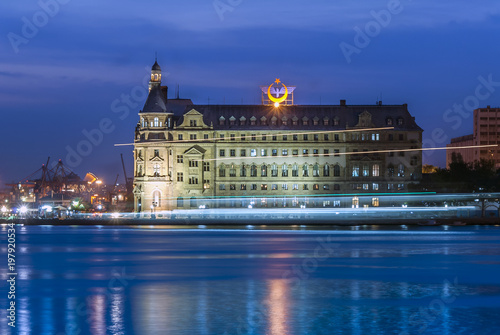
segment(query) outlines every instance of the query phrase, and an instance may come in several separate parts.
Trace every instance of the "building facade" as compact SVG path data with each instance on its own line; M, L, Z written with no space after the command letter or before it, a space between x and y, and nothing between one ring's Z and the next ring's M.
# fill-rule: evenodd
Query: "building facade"
M500 148L491 147L489 148L456 148L458 147L469 146L492 145L496 145L500 144L500 108L492 108L488 106L485 108L480 108L473 111L473 134L451 139L451 143L446 146L452 149L447 150L447 166L449 167L452 160L452 154L455 153L461 155L465 163L472 163L481 159L490 160L494 160L496 168L500 168Z
M281 105L277 104L247 105L194 105L190 99L167 99L167 87L161 85L161 70L156 61L152 69L149 95L143 108L140 112L134 140L134 204L136 212L197 208L201 206L232 207L262 206L267 207L290 207L304 204L316 206L339 206L331 199L315 201L323 196L346 194L407 192L409 184L418 182L421 178L422 160L422 130L408 111L407 105L347 105L345 100L341 100L339 105ZM353 197L353 206L360 206Z

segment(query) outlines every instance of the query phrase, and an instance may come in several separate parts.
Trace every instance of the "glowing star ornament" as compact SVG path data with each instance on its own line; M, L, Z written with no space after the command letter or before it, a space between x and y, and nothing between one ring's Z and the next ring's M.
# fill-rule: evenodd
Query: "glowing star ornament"
M281 102L282 103L287 99L288 95L288 88L282 83L281 82L279 78L277 78L275 82L268 87L268 96L269 100L273 102L275 107L279 107ZM282 89L273 87L274 83L279 84L281 83L283 85ZM273 96L273 93L276 94L276 97ZM281 94L284 94L280 97L277 97Z

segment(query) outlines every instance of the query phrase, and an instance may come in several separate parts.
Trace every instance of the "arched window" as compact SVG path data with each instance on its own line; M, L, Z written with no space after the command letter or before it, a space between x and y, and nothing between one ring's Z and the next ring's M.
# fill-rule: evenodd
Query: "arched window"
M309 175L309 166L306 164L304 164L303 167L303 177L308 177Z
M271 173L272 177L277 177L278 175L278 168L277 164L273 164L271 167Z
M257 177L257 168L255 164L254 163L251 167L251 177Z
M326 165L325 163L323 171L323 176L327 177L330 176L330 167L327 163Z
M241 165L240 172L240 176L242 177L246 177L246 169L245 165Z
M224 164L220 164L222 165L219 168L219 177L225 177L226 175L226 169Z
M292 176L294 177L298 177L298 165L296 164L295 163L292 167Z
M160 207L161 205L161 194L159 190L155 190L153 193L153 199L152 203L153 207Z
M263 164L261 167L261 176L263 177L267 177L267 165Z
M334 175L334 177L340 177L340 167L337 163L337 165L335 165L333 169Z
M319 165L317 164L316 163L313 167L313 176L315 177L319 177L320 173L319 175Z
M287 164L283 164L282 167L282 177L288 177L288 169L289 169Z

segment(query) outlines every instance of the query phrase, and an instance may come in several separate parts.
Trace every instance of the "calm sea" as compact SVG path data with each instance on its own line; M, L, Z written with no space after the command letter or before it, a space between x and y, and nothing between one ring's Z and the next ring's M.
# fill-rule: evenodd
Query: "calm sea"
M0 229L3 260L0 264L2 287L0 298L0 334L55 334L304 334L500 334L500 227L400 227L388 228L364 226L351 228L283 227L273 230L268 227L229 227L217 229L201 227L90 227L16 226L16 329L7 325L7 226Z

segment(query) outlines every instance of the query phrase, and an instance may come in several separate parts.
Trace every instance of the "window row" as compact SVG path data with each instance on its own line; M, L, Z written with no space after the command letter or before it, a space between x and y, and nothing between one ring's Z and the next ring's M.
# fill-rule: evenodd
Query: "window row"
M260 153L260 157L273 156L273 157L282 156L287 156L290 154L293 156L302 156L308 156L311 154L314 156L319 156L320 154L323 156L330 156L331 154L329 149L323 149L322 153L320 153L320 149L269 149L239 149L239 157L245 157L248 155L251 157L257 157ZM230 157L236 157L237 153L237 149L219 149L219 157L226 157L226 153L228 153ZM340 156L340 149L333 149L333 156Z
M272 190L306 190L331 190L331 186L333 190L340 190L340 184L333 184L333 188L330 184L293 184L288 184L284 183L280 185L276 184L228 184L219 184L219 190L228 190L233 191L238 189L243 191L248 190L254 191L259 190L263 191Z
M291 125L295 126L302 125L306 126L313 125L318 125L329 126L327 125L338 126L340 123L340 117L335 117L332 119L325 117L322 120L315 116L312 120L305 116L300 119L294 115L291 119L284 115L280 120L275 115L270 119L264 116L258 119L254 115L248 119L243 116L237 119L233 116L227 119L223 115L219 119L219 126L228 125L233 126L238 125L242 126L249 125L253 126L256 125L265 126L270 125L274 126L281 125Z
M267 176L276 177L280 176L283 177L288 177L291 169L291 177L299 177L299 175L303 177L321 177L319 176L328 177L332 175L335 177L340 177L341 173L341 167L337 164L332 166L327 164L321 166L318 164L313 165L311 169L309 164L300 165L296 164L289 165L285 164L281 165L273 164L269 166L265 164L258 166L254 164L250 165L241 165L239 168L239 177L256 177L259 175L262 177L269 177ZM228 166L221 164L218 171L219 177L237 177L237 168L233 165Z

